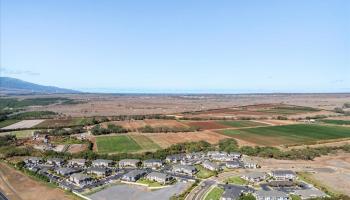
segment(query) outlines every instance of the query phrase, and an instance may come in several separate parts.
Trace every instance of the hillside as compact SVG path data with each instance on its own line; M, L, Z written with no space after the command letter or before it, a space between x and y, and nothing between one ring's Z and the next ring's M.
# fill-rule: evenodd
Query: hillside
M52 86L45 86L28 82L20 80L15 78L5 77L0 77L0 88L1 94L49 94L70 93L81 93L78 91L68 89L60 88Z

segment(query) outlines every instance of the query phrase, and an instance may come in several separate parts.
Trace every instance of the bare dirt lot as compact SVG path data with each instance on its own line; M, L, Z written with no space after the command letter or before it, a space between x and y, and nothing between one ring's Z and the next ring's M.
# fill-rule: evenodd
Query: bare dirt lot
M350 153L341 153L334 155L324 156L317 158L313 161L308 161L298 160L294 161L290 160L282 160L268 159L256 158L256 159L262 167L262 169L272 170L275 169L288 169L292 168L297 171L305 171L312 172L312 178L321 184L325 186L334 192L343 193L350 196Z
M229 137L210 131L202 131L200 132L179 133L156 133L144 134L147 136L161 147L165 148L173 144L181 143L185 142L202 141L200 140L206 141L212 144L215 144L219 142L219 141Z
M85 144L73 144L69 145L69 146L67 150L67 152L72 153L77 153L87 150L87 145Z
M31 108L31 110L50 110L72 116L101 116L120 115L143 114L169 114L193 111L201 111L210 109L231 108L241 106L259 104L285 104L316 107L316 108L332 110L336 107L340 107L345 103L350 101L350 94L272 94L228 95L120 95L85 94L81 95L59 95L62 97L67 97L83 101L87 103L68 105L53 105ZM39 97L37 96L25 96L28 98ZM48 95L40 95L43 97L48 97ZM262 108L259 105L257 109ZM55 95L49 95L50 97Z
M5 164L0 162L0 189L4 192L7 197L12 200L39 200L37 199L44 200L66 200L79 199L69 195L65 194L61 189L46 186L46 184L35 181L19 172L9 167Z

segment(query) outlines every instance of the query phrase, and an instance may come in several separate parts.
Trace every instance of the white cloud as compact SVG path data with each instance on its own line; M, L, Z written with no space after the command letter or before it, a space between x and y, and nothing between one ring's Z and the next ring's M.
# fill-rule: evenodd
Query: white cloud
M40 73L31 71L29 70L12 70L7 68L1 67L0 66L0 71L1 75L24 75L35 76L40 75Z

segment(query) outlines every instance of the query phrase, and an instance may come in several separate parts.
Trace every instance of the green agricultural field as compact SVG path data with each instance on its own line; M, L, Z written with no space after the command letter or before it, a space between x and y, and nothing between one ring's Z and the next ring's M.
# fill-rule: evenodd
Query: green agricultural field
M206 200L219 200L224 192L224 190L222 188L218 187L214 187L208 194L205 199Z
M259 145L266 146L286 145L297 144L311 144L321 140L326 140L344 138L350 137L350 128L346 127L338 126L330 126L303 124L296 124L294 125L277 126L265 127L252 128L237 130L224 130L219 132L225 135L252 143Z
M34 131L38 131L36 130L19 130L21 131L16 131L4 132L0 133L0 137L2 135L14 135L18 138L25 138L32 137Z
M305 113L310 112L315 112L320 110L318 109L309 107L297 106L292 107L290 106L279 106L281 107L277 107L265 110L259 110L259 112L269 113L272 114L289 115Z
M327 119L323 120L320 120L321 122L329 124L342 125L350 125L350 120L336 120Z
M241 127L249 127L262 126L266 126L266 124L253 121L243 120L237 120L233 121L218 121L218 123L219 123L226 126L236 127L240 128Z
M143 149L149 151L154 151L160 149L162 148L157 144L152 141L152 140L147 137L143 135L130 135L131 138Z
M13 119L9 119L7 120L1 121L0 124L0 128L1 128L11 125L20 121L22 120Z
M134 141L133 139L126 135L121 135L119 136L106 136L96 137L96 141L97 147L99 153L123 153L136 152L142 150L141 146Z

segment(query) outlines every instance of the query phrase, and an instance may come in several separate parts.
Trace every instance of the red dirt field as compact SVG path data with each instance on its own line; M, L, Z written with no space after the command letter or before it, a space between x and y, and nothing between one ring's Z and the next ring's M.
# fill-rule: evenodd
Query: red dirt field
M230 137L223 135L210 131L203 131L201 132L180 133L160 133L144 134L148 137L153 141L163 148L169 147L173 144L188 142L201 141L201 140L206 141L212 144L217 144L220 140L225 139Z
M217 123L218 122L212 121L192 121L190 122L186 122L186 124L193 127L197 127L203 130L222 129L227 128L232 128L232 127Z

